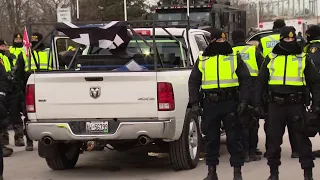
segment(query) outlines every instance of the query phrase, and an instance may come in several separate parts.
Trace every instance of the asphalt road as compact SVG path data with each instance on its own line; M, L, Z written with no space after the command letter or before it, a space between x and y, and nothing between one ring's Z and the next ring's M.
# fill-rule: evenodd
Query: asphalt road
M175 172L171 168L167 155L155 156L150 156L146 153L139 153L135 152L127 153L122 153L106 150L99 152L86 152L81 156L75 169L63 171L53 171L48 168L44 159L38 157L37 150L30 152L26 152L23 147L13 147L15 152L12 157L5 158L5 169L4 174L5 180L178 180L182 179L187 180L202 180L207 173L207 169L202 158L198 167L192 170ZM282 165L280 168L280 179L287 180L303 180L303 172L297 159L290 159L291 152L287 134L285 134L284 139L282 158ZM266 160L262 159L261 161L248 163L243 167L243 174L244 180L266 180L269 172ZM229 165L229 156L223 143L221 150L221 155L220 164L218 168L218 175L221 180L232 180L232 173L233 171ZM316 166L314 173L315 180L320 180L320 160L315 161ZM320 149L320 136L312 139L314 149ZM260 134L260 141L259 146L261 150L264 150L264 134L261 127ZM222 143L225 142L225 138L222 138Z

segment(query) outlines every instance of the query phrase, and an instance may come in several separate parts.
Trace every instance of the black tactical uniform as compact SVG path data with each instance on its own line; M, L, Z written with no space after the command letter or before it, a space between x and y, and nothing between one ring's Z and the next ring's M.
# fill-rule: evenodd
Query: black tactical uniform
M10 101L12 97L13 93L13 76L11 66L12 68L11 60L4 54L8 51L8 47L5 41L1 40L0 41L0 54L1 74L0 85L4 84L0 88L0 143L2 147L3 155L5 157L11 156L13 152L13 148L8 148L3 142L4 133L8 126L9 125L8 116L12 116L12 111L10 111ZM3 78L3 67L4 69L5 75L5 79L1 79Z
M278 19L274 21L273 30L273 34L270 35L276 35L270 38L270 40L274 39L273 40L275 41L270 41L269 42L271 46L266 45L264 46L265 48L263 48L262 43L269 43L267 42L263 42L262 37L261 39L258 47L261 51L262 52L264 57L265 57L270 53L271 53L274 44L275 46L279 41L281 28L285 26L286 25L283 19ZM294 158L298 158L298 152L296 140L294 134L293 126L290 121L289 123L288 121L288 131L291 148L292 152L291 157ZM267 118L265 118L265 122L264 127L265 132L266 132L267 124ZM267 144L268 139L266 135L266 141L265 145L266 149L268 149ZM267 107L265 106L264 108L267 113ZM268 38L269 36L265 37L263 38ZM277 37L278 39L274 38ZM267 48L268 46L268 49L265 49ZM266 156L266 155L267 154L263 155Z
M307 135L299 130L304 122L303 117L306 111L305 105L306 99L305 101L307 86L311 87L312 96L314 105L319 105L320 101L320 81L317 70L313 63L306 55L302 53L301 48L296 41L295 29L292 27L283 27L281 33L281 40L274 48L272 52L265 60L260 70L258 78L259 85L257 89L255 100L261 104L261 95L264 90L268 90L269 99L268 104L268 114L267 133L268 141L267 158L271 174L268 180L279 180L278 174L279 174L278 168L281 164L280 160L282 139L285 131L285 127L291 122L293 125L295 132L294 134L297 141L299 155L299 159L302 168L305 172L305 180L312 180L312 168L314 167L312 149L312 145Z
M261 53L261 51L254 46L245 43L245 34L243 30L239 29L232 32L232 40L234 44L233 49L234 51L238 51L242 57L248 68L250 73L251 77L250 87L253 87L249 90L250 94L254 94L255 87L257 83L258 72L264 59ZM261 151L257 149L258 142L259 138L258 139L259 122L255 118L254 111L250 111L244 118L243 116L244 122L244 126L243 145L245 153L245 161L247 162L252 161L256 161L261 159L260 155L262 155ZM254 105L252 99L249 99L249 103L252 107Z
M7 99L8 101L9 119L10 124L12 124L14 132L15 132L14 139L15 146L25 146L24 140L23 137L24 136L23 129L23 122L21 116L21 106L20 102L22 97L21 98L22 93L18 87L18 83L14 81L14 84L11 84L11 92L8 97ZM14 37L13 42L13 46L10 47L10 54L9 59L11 62L12 72L14 72L16 68L15 65L16 65L16 61L19 55L19 54L23 53L23 47L22 38L21 34L15 34ZM9 144L9 135L7 129L4 134L4 144L7 145Z
M227 147L231 156L230 161L231 166L234 167L234 180L242 180L241 169L244 163L244 159L243 148L241 142L241 125L236 115L241 115L247 107L248 91L247 92L250 78L250 74L244 62L242 61L240 56L233 52L231 45L225 39L225 34L219 29L213 29L211 35L211 42L204 52L200 56L193 68L189 80L189 100L192 105L192 110L196 115L200 115L201 110L199 104L202 100L203 108L203 117L201 126L202 131L205 135L206 145L206 162L209 172L205 180L217 180L216 167L219 163L220 135L221 120L223 121L227 137ZM240 91L241 102L239 99L238 91ZM201 93L198 92L201 88Z
M308 55L311 59L317 68L319 73L320 71L320 27L317 25L313 25L309 27L306 32L307 40L306 46L304 48L304 52L308 54ZM318 150L313 152L316 157L320 157L320 150Z
M7 111L5 107L5 104L8 85L6 67L5 69L4 63L0 63L0 133L3 133L5 129L7 126L7 122L5 122L5 120L7 117ZM4 155L11 155L13 151L14 150L9 151L7 151L11 149L6 149L0 148L0 180L3 180L3 168L4 164L3 163L3 159ZM5 45L4 41L1 41L0 39L0 46ZM2 141L0 141L0 145L1 147L5 147ZM0 62L5 62L0 58L1 59ZM5 153L10 153L8 154L3 154Z

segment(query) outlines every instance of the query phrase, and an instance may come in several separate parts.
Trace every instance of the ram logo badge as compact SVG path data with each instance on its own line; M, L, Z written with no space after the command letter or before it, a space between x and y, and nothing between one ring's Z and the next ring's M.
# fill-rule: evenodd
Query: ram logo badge
M101 94L101 88L99 87L90 87L90 91L89 92L91 97L95 99L99 98Z

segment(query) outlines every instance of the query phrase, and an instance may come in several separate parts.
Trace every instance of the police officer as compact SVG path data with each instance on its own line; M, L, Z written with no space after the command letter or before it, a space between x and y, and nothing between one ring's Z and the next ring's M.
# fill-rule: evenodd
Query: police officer
M245 43L245 33L242 29L238 29L232 32L232 39L234 46L232 51L238 52L241 56L248 68L251 76L251 83L250 81L251 87L250 95L254 93L255 86L257 82L257 78L259 69L264 59L262 55L260 50L255 47L257 46L250 45ZM246 117L249 127L244 127L243 145L245 153L245 161L247 162L252 161L256 161L261 159L260 155L262 155L261 151L257 149L258 141L258 135L259 123L253 118L254 114L251 114ZM248 104L253 105L253 101L251 99Z
M9 58L5 55L7 51L8 52L9 48L7 44L4 40L0 40L0 65L1 63L0 72L0 78L1 76L0 83L1 85L4 84L4 87L0 87L0 144L2 148L3 154L4 157L8 157L12 155L13 151L13 149L6 146L3 142L4 132L7 128L9 123L8 118L7 120L8 114L10 117L10 108L6 108L8 107L8 103L12 97L12 89L13 81L12 77L13 77L11 65ZM2 73L3 71L3 67L5 70L5 78L4 78ZM8 112L9 109L9 113Z
M244 163L244 159L243 148L241 142L241 126L236 115L241 115L247 107L247 103L248 95L246 90L248 89L250 74L245 64L237 54L232 49L231 45L227 42L225 33L220 29L213 29L211 33L211 41L209 45L199 57L192 70L189 80L189 100L192 106L192 112L196 115L201 115L201 109L198 103L202 102L203 106L203 118L201 126L202 131L205 136L206 144L206 163L208 166L208 175L204 180L218 180L216 168L219 163L220 135L221 120L223 121L227 137L227 146L228 150L231 155L230 162L231 166L234 167L234 180L242 180L241 169ZM240 102L238 92L240 90ZM198 92L201 86L201 93ZM202 93L202 98L200 98Z
M303 37L301 32L298 32L297 39L297 41L302 48L304 47L306 42L305 41Z
M8 98L8 107L10 112L9 115L9 122L13 125L13 129L15 133L14 138L15 147L16 146L25 146L24 140L23 137L23 122L22 122L20 110L21 110L20 102L21 98L21 93L23 92L19 92L19 88L16 88L16 82L12 88L12 93L10 93L10 98ZM12 70L14 71L16 63L17 57L18 59L19 54L23 52L23 47L22 38L21 34L15 34L13 40L13 44L14 45L9 48L10 54L9 59L11 62ZM3 140L4 138L4 144L7 145L9 144L9 138L8 129L6 129L4 135Z
M10 66L6 65L10 63L9 60L2 55L0 58L0 135L2 132L3 134L6 127L6 125L4 121L6 119L7 115L7 111L5 107L5 103L6 99L8 85L7 76L7 71L11 70L10 69ZM1 148L0 148L0 180L3 180L3 157L11 155L13 152L13 150L8 148L5 149ZM3 40L0 40L0 52L2 52L1 55L7 49L6 44ZM5 146L1 140L1 137L0 140L0 145L1 147L5 147Z
M312 96L314 105L319 105L320 101L320 79L316 68L312 62L302 51L296 40L295 28L291 27L284 27L281 31L280 41L274 48L272 52L266 58L260 70L258 78L259 82L255 99L257 104L261 104L260 98L263 91L267 89L269 97L268 110L268 118L267 129L268 145L267 154L268 164L270 168L270 176L268 180L279 180L279 172L278 168L282 162L280 160L282 139L285 131L285 127L291 122L295 127L299 127L303 120L303 115L306 110L305 105L306 90L307 86L311 87ZM299 160L304 171L305 180L313 180L312 175L312 168L314 167L312 149L312 145L308 137L296 128L294 134L297 141L299 156Z
M305 47L304 48L304 52L308 54L309 58L310 57L317 68L319 73L320 69L320 27L317 25L313 25L309 27L306 32L307 42ZM313 152L316 157L320 157L320 150L318 150Z
M33 71L38 70L52 70L52 59L49 60L49 56L50 52L44 49L46 48L42 42L35 50L30 53L31 60L30 61L30 65L27 57L22 57L26 55L25 54L21 54L18 59L17 62L17 69L15 75L16 79L19 79L20 82L22 82L21 89L22 87L23 92L25 92L24 88L26 84L29 77ZM41 41L43 37L42 34L38 33L34 33L33 32L31 40L32 46L34 49L40 40ZM25 131L27 141L26 150L29 151L33 151L33 141L30 139ZM25 116L24 123L28 121L25 110L24 111ZM37 67L38 64L39 68L39 69Z
M20 53L22 53L24 51L23 48L23 42L22 35L19 33L15 33L17 34L14 34L13 38L13 42L9 49L10 53L14 55L13 62L14 66L16 63L16 61Z
M281 28L285 26L286 25L284 20L282 19L278 19L274 21L273 30L273 34L270 35L262 38L261 39L258 47L261 51L263 55L263 57L267 57L272 51L272 50L276 44L280 41L280 34ZM289 121L288 127L288 131L291 148L292 152L291 157L294 158L298 158L297 147L296 139L294 137L294 131L292 125ZM265 120L264 128L266 133L267 121L267 120ZM268 148L267 145L268 138L266 138L266 149ZM263 155L266 156L266 155L267 154Z

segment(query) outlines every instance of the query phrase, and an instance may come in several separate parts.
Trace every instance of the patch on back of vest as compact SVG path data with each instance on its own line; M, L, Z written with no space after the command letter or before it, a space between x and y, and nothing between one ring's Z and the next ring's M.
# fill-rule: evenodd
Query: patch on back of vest
M250 58L249 53L240 53L241 56L243 60L249 60Z
M267 40L266 45L267 48L271 48L275 47L275 45L279 42L277 41L268 41Z

